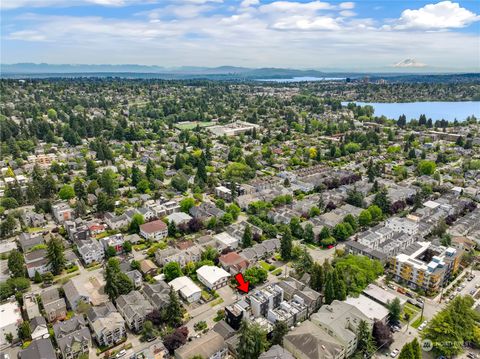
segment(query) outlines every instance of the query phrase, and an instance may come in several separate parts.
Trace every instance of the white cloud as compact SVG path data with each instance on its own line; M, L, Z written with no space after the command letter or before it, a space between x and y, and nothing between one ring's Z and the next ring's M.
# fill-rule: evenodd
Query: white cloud
M258 0L243 0L240 5L243 8L257 5L261 2Z
M339 6L340 8L341 9L350 10L354 8L355 7L355 3L353 2L342 2L342 4L341 2Z
M467 9L460 7L459 3L454 3L450 1L443 1L435 4L428 4L418 10L407 9L403 11L399 19L392 25L388 25L384 27L385 29L404 30L442 30L454 28L462 28L467 26L474 22L479 21L480 17Z
M170 66L188 65L209 66L223 65L292 67L301 68L329 68L359 70L383 68L387 70L401 58L418 58L430 66L446 67L451 66L458 69L477 68L479 59L477 34L449 32L405 31L385 31L380 20L353 16L352 5L332 4L320 1L303 2L285 1L275 1L269 4L248 0L251 6L242 7L239 0L232 6L204 0L161 0L159 8L122 19L113 17L52 15L31 13L27 15L12 17L2 24L1 59L3 63L24 62L75 63L137 63ZM223 10L217 12L208 10L217 6ZM399 25L398 20L390 26Z
M138 4L149 4L154 3L158 0L2 0L0 3L0 8L7 10L29 7L35 8L52 7L66 7L86 5L96 5L110 7L115 7L131 5ZM203 1L201 0L190 0L193 1ZM208 0L202 0L205 1L210 1Z
M339 30L340 26L335 19L329 17L325 17L317 16L319 17L296 16L284 17L286 18L281 19L272 25L272 28L282 30L295 30L308 31L331 30Z
M344 17L353 17L357 15L354 11L348 10L343 10L339 12L340 15Z
M320 10L327 10L335 8L330 4L326 2L319 1L315 1L304 3L300 3L292 1L276 1L269 4L263 5L259 7L260 11L263 13L275 13L282 12L292 14L297 14L314 13Z

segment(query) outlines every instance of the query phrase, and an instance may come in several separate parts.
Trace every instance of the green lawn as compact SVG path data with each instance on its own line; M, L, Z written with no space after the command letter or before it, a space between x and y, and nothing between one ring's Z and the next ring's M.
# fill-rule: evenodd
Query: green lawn
M405 322L406 322L404 319L404 314L407 313L410 315L410 320L412 320L418 313L420 309L415 306L409 303L406 303L404 306L402 315L401 316L401 320Z
M271 273L276 276L278 276L282 273L282 269L280 268L278 268L272 272Z
M188 123L176 124L175 127L181 130L186 130L193 129L197 127L197 125L201 127L208 127L213 125L215 123L211 122L186 122Z
M426 320L425 315L422 319L421 316L418 316L418 318L416 320L412 322L411 326L415 328L416 329Z

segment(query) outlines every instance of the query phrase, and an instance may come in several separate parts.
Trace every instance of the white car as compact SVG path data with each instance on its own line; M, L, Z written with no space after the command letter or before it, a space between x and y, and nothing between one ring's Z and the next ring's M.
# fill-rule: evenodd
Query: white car
M398 355L399 351L399 349L395 349L390 353L390 357L394 358Z

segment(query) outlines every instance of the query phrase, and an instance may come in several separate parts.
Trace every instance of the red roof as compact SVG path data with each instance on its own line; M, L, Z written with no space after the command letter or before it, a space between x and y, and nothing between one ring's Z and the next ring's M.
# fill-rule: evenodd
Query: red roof
M238 252L231 252L220 256L219 259L220 263L221 263L228 266L236 265L240 265L242 267L247 267L248 265L248 261L237 253Z
M157 220L150 222L140 225L140 230L146 233L153 233L166 230L167 229L167 225L161 220Z

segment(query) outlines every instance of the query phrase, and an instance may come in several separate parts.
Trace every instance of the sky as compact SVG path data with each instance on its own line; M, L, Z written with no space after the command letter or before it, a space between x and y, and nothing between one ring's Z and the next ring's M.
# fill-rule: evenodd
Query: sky
M189 66L214 66L275 67L324 70L379 71L404 69L422 71L480 71L480 1L376 1L365 0L351 1L289 0L24 0L1 0L1 64L26 62L60 64L138 64L170 67Z

